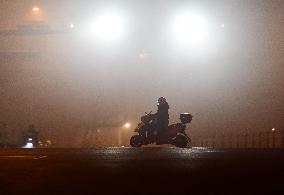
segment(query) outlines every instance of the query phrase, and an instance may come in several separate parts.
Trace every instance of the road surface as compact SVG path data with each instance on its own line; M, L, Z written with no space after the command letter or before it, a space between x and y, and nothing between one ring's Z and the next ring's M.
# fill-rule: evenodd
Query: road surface
M183 149L173 148L145 147L147 148L110 148L88 149L4 149L0 150L0 194L94 194L191 194L284 194L284 150L277 149L275 150L216 150L204 148Z

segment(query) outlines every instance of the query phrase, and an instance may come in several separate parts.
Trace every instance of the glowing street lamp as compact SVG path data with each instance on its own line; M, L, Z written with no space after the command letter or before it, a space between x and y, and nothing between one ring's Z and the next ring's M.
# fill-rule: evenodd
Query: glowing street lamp
M43 20L43 13L41 9L37 6L33 6L33 9L32 7L31 12L32 20L34 20L38 21Z
M131 125L130 123L126 123L125 122L124 127L128 129L129 127L130 129Z
M181 43L190 44L198 44L206 41L206 39L208 35L208 26L204 17L203 16L196 13L186 12L185 12L178 14L174 19L172 29L173 27L173 32L176 39L178 41Z
M272 128L272 129L273 134L276 130L275 128Z
M72 29L76 26L72 23L69 25L70 29Z
M112 41L117 40L122 37L125 31L125 21L124 17L120 14L116 12L105 12L100 15L97 16L89 25L90 33L94 34L97 37L106 41Z
M34 6L32 9L33 12L39 12L40 10L41 9L37 6Z

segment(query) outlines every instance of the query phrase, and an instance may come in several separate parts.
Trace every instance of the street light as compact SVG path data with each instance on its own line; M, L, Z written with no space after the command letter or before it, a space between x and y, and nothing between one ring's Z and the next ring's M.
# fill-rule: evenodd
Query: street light
M70 29L72 29L76 26L72 23L69 25Z
M276 128L272 128L271 132L272 130L272 147L275 148L275 136Z
M33 12L39 12L40 10L41 9L37 6L34 6L32 9Z
M90 33L94 34L97 37L106 41L113 41L117 40L122 37L125 31L125 20L122 14L118 13L114 11L110 12L109 10L109 12L105 12L97 16L89 25Z
M124 127L128 129L129 127L130 129L131 124L127 122L127 123L124 124Z
M128 122L126 122L120 129L119 127L118 134L118 145L121 146L122 146L123 142L123 134L124 130L129 129L131 126L132 125Z
M176 39L179 43L186 44L198 44L206 41L206 39L208 34L208 30L207 23L204 17L200 14L192 12L182 12L177 15L174 19L173 24L173 32Z
M43 20L43 13L41 9L37 6L33 6L31 12L32 20L40 21Z

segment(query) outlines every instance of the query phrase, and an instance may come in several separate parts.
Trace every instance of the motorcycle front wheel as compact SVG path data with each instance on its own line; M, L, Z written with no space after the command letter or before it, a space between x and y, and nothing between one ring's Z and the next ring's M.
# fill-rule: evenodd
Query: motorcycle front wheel
M188 144L188 140L186 136L181 134L179 134L178 136L177 134L174 145L180 148L186 148Z
M130 141L130 145L133 147L141 147L143 143L143 138L139 135L135 135L131 137Z

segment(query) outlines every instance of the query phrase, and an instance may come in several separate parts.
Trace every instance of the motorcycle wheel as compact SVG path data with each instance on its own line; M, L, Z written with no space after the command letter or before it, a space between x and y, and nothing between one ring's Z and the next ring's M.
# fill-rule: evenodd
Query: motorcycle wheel
M188 141L187 146L187 148L192 148L192 143L190 138L188 138L187 141Z
M188 140L187 140L186 136L180 134L176 136L175 142L175 146L179 147L180 148L186 148L188 144Z
M130 145L133 147L141 147L142 146L143 138L142 137L138 135L135 135L131 137L130 141Z

